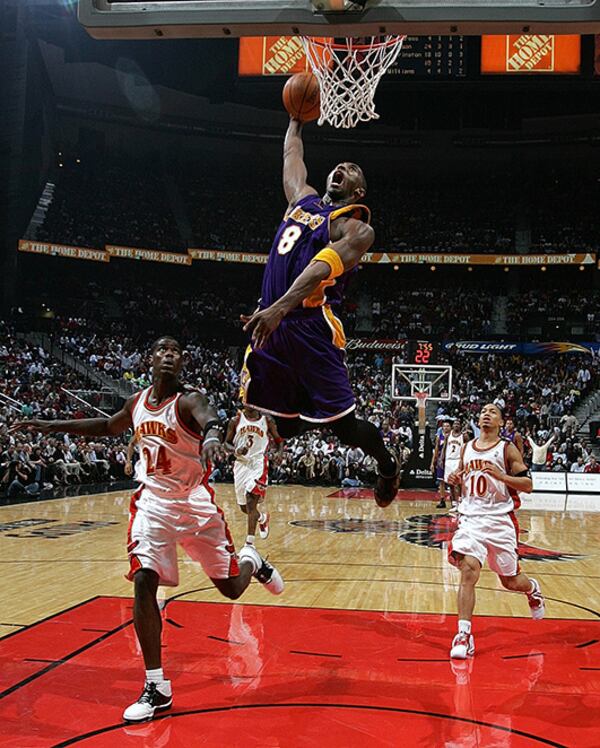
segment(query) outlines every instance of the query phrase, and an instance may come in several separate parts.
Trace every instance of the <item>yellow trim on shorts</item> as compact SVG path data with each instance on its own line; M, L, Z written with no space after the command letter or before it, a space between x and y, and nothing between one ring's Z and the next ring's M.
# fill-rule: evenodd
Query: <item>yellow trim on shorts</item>
M346 344L346 338L342 322L335 316L329 304L324 304L322 309L325 320L331 329L332 333L332 341L335 346L341 349L344 349Z

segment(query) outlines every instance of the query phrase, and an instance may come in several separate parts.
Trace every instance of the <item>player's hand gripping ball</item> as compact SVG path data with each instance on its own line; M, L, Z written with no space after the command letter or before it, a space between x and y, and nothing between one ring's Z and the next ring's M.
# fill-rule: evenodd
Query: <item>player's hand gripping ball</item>
M303 122L307 122L315 120L320 116L320 92L318 82L315 76L312 73L306 72L304 73L298 73L290 77L285 84L282 97L285 108L292 117Z

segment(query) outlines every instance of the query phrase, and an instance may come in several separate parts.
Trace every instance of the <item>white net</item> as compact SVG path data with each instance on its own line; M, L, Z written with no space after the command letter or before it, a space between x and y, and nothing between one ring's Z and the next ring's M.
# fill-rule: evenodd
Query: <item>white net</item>
M405 36L389 36L348 39L337 42L333 39L302 37L305 53L319 84L321 99L321 113L317 124L322 125L325 121L337 128L354 128L358 123L380 118L375 109L374 98L376 90L382 76L396 59L401 49Z

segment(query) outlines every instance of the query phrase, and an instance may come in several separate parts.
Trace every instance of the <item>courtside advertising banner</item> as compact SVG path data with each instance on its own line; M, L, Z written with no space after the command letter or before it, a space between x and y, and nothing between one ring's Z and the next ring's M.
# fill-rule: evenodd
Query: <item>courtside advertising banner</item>
M578 74L580 70L581 54L581 39L579 35L548 35L544 34L528 35L482 35L481 72L487 74L519 75L526 74Z
M20 240L18 247L19 251L27 253L40 254L49 256L89 260L103 262L109 262L110 258L109 254L103 249L86 248L27 240Z
M21 239L18 246L19 251L33 253L103 261L109 261L111 256L123 259L132 259L183 265L190 265L193 261L214 261L256 264L267 264L268 253L246 252L197 248L189 248L184 252L177 252L112 245L107 245L102 249L72 247L64 245L35 242L31 240ZM361 264L402 265L426 264L433 265L481 265L503 267L552 266L569 266L596 265L596 255L592 253L577 253L546 255L506 255L486 254L412 253L373 252L364 254Z
M569 492L588 493L600 493L600 474L596 473L567 473L567 489Z
M564 493L567 489L566 473L541 472L535 471L531 474L533 485L533 492L552 492L559 491Z
M138 260L184 265L191 265L192 259L189 254L137 248L112 245L106 245L106 250L111 256L115 257Z

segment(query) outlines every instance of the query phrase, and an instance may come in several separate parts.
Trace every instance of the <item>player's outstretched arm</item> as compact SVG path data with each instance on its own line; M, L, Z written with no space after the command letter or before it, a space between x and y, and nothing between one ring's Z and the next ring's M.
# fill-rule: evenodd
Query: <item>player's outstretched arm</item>
M84 436L115 436L132 427L132 419L131 415L135 396L131 396L125 403L121 410L109 417L101 418L62 420L50 421L35 419L20 421L13 424L9 430L9 434L21 430L39 431L44 434L53 433L67 433Z
M340 226L341 237L316 255L312 262L301 273L286 293L269 307L248 317L241 317L245 324L243 330L252 333L253 346L258 349L263 346L288 312L296 308L322 284L326 284L356 266L374 242L374 231L370 225L355 219L346 219Z
M307 184L307 170L304 161L304 148L302 138L302 122L291 117L284 142L283 163L283 185L285 194L289 204L293 205L308 194L318 194L315 189Z

